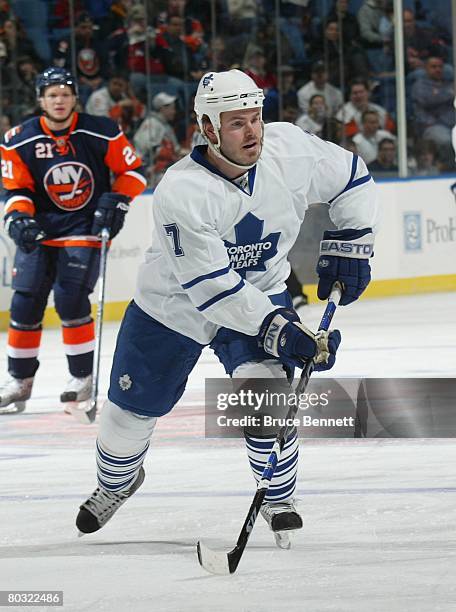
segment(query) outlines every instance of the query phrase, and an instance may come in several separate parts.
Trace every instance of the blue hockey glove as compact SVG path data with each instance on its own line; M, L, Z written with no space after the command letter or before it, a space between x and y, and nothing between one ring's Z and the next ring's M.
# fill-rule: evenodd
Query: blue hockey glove
M339 305L347 305L359 298L371 280L369 259L373 254L373 234L370 228L359 230L349 229L343 230L325 231L320 246L320 255L316 269L319 279L317 294L319 299L324 300L329 297L333 284L338 280L342 285L343 291Z
M15 243L19 249L26 253L30 253L36 249L40 243L46 236L39 224L33 217L25 213L14 211L7 216L5 223L5 229L11 238Z
M260 344L268 354L275 356L285 365L291 368L297 367L302 368L308 359L313 358L315 363L314 369L318 371L330 369L334 365L337 350L342 338L339 330L329 331L320 331L315 334L302 324L297 314L292 310L280 308L267 315L262 324L258 337Z
M91 233L96 236L100 235L103 228L108 228L111 240L117 235L123 227L125 216L129 209L130 198L123 194L112 192L108 192L102 194L98 201L94 216Z

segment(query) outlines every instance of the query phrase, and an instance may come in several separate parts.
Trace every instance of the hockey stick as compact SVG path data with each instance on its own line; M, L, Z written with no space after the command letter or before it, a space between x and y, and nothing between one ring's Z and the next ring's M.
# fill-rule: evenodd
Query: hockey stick
M227 553L223 551L213 550L200 540L197 545L197 552L200 565L210 573L225 575L233 574L236 570L245 549L264 499L268 490L286 440L292 427L286 423L292 423L298 409L299 402L292 403L285 418L285 425L281 427L273 446L260 480L257 485L257 489L239 536L235 547ZM341 286L335 282L318 329L327 331L332 319L341 296ZM305 391L314 368L314 360L309 360L303 370L295 392L297 397Z
M97 404L99 375L102 331L104 308L105 283L106 277L107 255L109 236L109 229L103 228L101 232L100 265L99 276L98 278L99 286L97 312L96 320L94 358L92 377L92 389L91 393L90 406L88 410L84 410L76 408L70 409L74 417L81 422L88 424L93 423L95 419L97 411Z

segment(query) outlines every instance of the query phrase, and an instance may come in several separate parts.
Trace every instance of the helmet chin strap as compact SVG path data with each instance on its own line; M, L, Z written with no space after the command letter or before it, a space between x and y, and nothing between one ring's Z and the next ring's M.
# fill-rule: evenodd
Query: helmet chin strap
M221 150L221 142L219 130L215 126L213 127L217 140L217 144L213 144L210 140L206 134L204 134L207 140L208 146L215 156L227 163L236 169L245 172L255 166L257 162L251 163L253 164L243 165L239 164L233 161L224 155ZM264 127L262 121L262 128L261 147L262 149L263 141Z

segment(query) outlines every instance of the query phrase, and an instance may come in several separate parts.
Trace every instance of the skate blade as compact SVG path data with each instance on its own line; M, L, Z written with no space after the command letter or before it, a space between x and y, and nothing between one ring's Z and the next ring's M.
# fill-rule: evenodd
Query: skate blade
M91 424L94 422L96 415L96 405L94 410L91 406L91 401L89 400L79 402L68 402L68 407L72 416L80 423L85 424Z
M9 406L0 407L0 415L5 414L18 414L24 412L24 411L26 407L26 401L18 401L13 404L7 405Z
M276 544L279 548L286 550L289 550L291 547L291 542L288 533L285 531L281 531L279 532L274 532L273 531Z

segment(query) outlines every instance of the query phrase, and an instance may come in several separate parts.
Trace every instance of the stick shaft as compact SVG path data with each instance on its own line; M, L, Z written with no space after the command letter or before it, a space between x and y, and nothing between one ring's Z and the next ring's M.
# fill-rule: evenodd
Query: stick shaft
M228 561L231 574L235 571L245 548L251 533L262 504L267 493L287 437L292 428L285 423L281 428L277 436L266 464L261 477L257 485L257 489L240 533L235 548L228 555ZM340 285L336 283L329 298L318 329L326 331L328 330L341 295L341 289ZM298 384L295 391L296 395L302 394L306 388L314 368L313 360L309 360L303 370ZM295 402L289 409L285 418L287 422L293 420L298 408L299 402Z
M99 278L99 283L98 300L96 321L95 336L94 361L92 376L91 410L96 411L96 407L98 394L98 389L100 362L102 333L104 309L105 286L107 261L107 247L109 239L109 230L103 228L101 235L100 265Z

